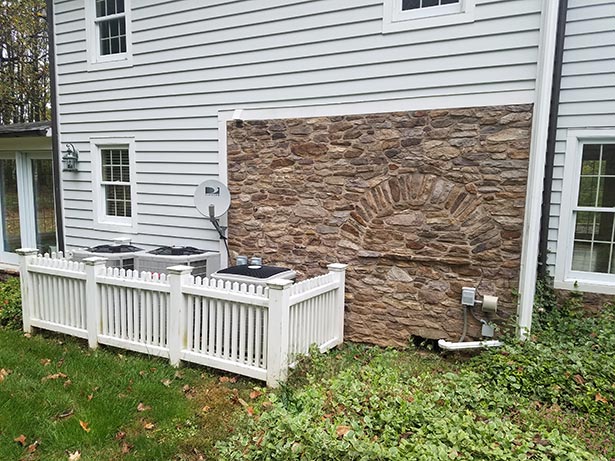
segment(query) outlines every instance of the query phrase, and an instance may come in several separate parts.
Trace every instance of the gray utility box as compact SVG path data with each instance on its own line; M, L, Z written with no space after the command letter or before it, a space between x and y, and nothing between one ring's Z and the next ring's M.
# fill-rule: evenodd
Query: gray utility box
M275 279L285 279L294 280L296 277L296 272L286 268L271 266L257 266L242 265L238 266L232 266L228 268L217 271L211 275L212 278L241 283L261 285L266 285L266 283Z
M220 253L202 250L192 247L170 247L161 247L147 252L139 253L136 263L136 270L141 271L160 273L167 273L167 268L171 266L184 265L193 267L192 275L204 277L208 276L220 268Z
M106 267L116 267L128 270L135 270L135 259L141 254L146 252L142 249L123 242L118 244L110 244L100 245L88 248L83 248L70 251L70 258L75 261L81 261L84 259L92 257L102 257L107 259Z

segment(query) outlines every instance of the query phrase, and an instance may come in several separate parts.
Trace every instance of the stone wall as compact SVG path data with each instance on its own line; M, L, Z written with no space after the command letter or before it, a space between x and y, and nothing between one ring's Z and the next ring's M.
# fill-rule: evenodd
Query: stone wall
M480 293L499 295L504 318L516 310L513 292L518 284L532 112L532 105L519 105L319 118L228 122L228 169L233 204L229 216L231 254L262 255L266 263L290 267L305 277L323 273L328 262L348 263L346 332L348 339L385 345L407 345L411 336L458 339L462 330L461 287L478 285ZM480 325L471 318L471 334L476 336Z

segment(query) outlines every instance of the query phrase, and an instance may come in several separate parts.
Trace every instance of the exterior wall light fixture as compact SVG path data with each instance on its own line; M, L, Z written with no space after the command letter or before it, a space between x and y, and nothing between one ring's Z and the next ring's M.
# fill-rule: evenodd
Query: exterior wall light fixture
M79 160L79 151L73 144L69 143L66 146L66 153L62 156L62 161L64 165L63 171L68 172L78 172L77 164Z

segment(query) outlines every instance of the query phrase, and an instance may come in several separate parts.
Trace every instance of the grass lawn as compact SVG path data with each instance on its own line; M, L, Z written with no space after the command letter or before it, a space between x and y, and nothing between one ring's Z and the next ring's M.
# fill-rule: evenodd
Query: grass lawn
M78 450L83 460L182 460L217 459L211 455L215 441L227 437L234 429L234 415L243 410L243 406L256 382L213 373L203 368L171 368L166 361L106 348L90 351L84 342L65 337L36 334L28 338L18 331L0 328L0 395L0 460L66 460Z

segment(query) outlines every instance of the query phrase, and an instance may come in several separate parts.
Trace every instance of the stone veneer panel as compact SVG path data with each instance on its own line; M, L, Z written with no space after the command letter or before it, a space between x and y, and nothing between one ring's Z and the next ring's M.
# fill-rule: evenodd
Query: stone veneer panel
M499 295L503 318L517 310L513 293L518 285L532 113L532 105L517 105L316 118L228 122L228 163L232 205L229 217L231 254L262 255L266 263L290 267L307 277L323 273L328 262L348 263L346 334L350 340L386 345L406 345L411 337L459 339L463 320L460 298L462 286L479 286L479 293ZM477 336L480 325L471 318L471 335Z

